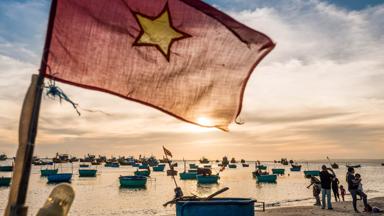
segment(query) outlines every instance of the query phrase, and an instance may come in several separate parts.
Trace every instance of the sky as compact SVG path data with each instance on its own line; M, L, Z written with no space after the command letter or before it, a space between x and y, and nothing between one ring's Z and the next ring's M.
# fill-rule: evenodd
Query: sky
M69 104L43 97L35 153L39 156L53 156L55 152L67 153L79 156L89 153L107 155L154 155L160 158L163 144L170 149L176 158L197 159L203 156L213 159L220 159L223 155L251 160L272 160L284 157L303 160L333 158L359 158L384 159L384 37L384 2L373 0L336 0L332 1L312 0L206 0L211 4L243 23L270 36L277 44L276 48L259 64L247 85L241 117L242 125L231 124L229 132L203 128L183 122L152 108L107 94L62 84L58 84L74 101L80 104L82 114L79 118ZM18 124L22 101L32 74L37 72L45 36L49 7L49 0L1 0L0 6L0 151L14 156L17 148ZM101 112L88 112L84 109L97 110Z

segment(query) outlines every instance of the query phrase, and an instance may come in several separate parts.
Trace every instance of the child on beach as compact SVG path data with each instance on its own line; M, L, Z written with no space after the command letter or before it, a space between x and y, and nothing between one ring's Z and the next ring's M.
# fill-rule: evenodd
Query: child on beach
M311 183L307 188L311 187L313 184L313 196L315 197L316 203L313 205L318 206L320 206L321 205L320 198L321 187L320 180L313 176L311 176Z
M363 189L361 181L362 181L361 177L362 176L358 173L355 174L355 179L358 185L357 191L358 190L359 192L363 192ZM358 199L360 200L363 198L359 195L360 198Z
M340 192L342 199L342 201L345 201L344 197L346 194L345 187L344 189L343 185L340 185Z
M363 189L361 181L362 181L361 176L359 173L356 173L355 176L356 181L358 181L358 191L363 192Z

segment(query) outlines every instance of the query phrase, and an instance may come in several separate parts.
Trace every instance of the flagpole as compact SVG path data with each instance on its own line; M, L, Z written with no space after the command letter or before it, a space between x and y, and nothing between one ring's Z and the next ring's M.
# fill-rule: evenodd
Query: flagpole
M174 171L173 167L169 159L168 158L167 154L165 153L166 158L171 170ZM172 177L174 181L176 188L178 187L176 180L174 176L174 173L172 173Z
M12 184L7 208L4 215L19 216L23 216L27 214L27 207L25 204L28 187L35 142L37 132L39 115L44 82L44 75L46 72L47 66L46 64L48 57L52 35L54 20L56 12L57 0L52 0L50 10L45 43L40 67L35 86L31 86L34 90L34 100L32 105L32 109L29 121L29 125L27 133L27 141L24 145L20 140L18 151L16 157L16 171L21 171L20 176L14 181L15 185ZM24 120L21 118L20 123ZM19 130L19 132L23 130Z

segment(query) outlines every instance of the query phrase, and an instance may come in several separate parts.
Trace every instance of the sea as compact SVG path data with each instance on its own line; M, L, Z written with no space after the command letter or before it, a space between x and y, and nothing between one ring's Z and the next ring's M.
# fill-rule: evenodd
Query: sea
M139 189L120 188L118 177L122 175L132 175L136 168L129 166L120 166L120 168L109 168L102 166L97 167L98 171L97 178L78 178L79 163L59 165L59 172L74 172L71 184L76 193L75 198L70 211L70 215L135 215L144 216L155 215L162 216L175 215L175 206L162 207L165 202L173 199L175 184L171 176L166 176L166 172L152 172L145 188ZM248 161L250 167L243 167L239 162L234 169L228 168L221 172L219 183L210 185L198 185L196 180L181 180L176 175L176 182L182 189L184 195L197 195L201 197L207 196L224 187L230 188L219 196L224 197L240 197L251 198L257 201L255 209L259 211L262 210L261 203L265 203L266 208L313 205L312 189L305 188L311 183L304 177L303 170L319 170L323 162L302 162L302 172L290 172L290 167L272 162L260 162L270 168L285 168L286 174L278 177L277 183L257 183L252 174L255 168L255 161ZM379 161L354 161L354 164L361 164L361 168L356 169L356 172L361 174L363 187L369 198L384 196L384 168ZM40 166L33 166L27 199L28 215L35 215L45 201L52 190L57 185L47 184L47 179L40 176ZM0 216L4 213L10 188L0 186ZM345 176L347 169L345 164L340 164L340 168L335 170L341 185L346 186ZM183 161L179 161L176 169L181 173L184 169ZM217 163L212 163L213 173L218 172L220 168ZM11 173L0 172L0 176L10 176ZM198 161L187 161L187 170L189 162L198 164ZM351 200L350 196L346 196L346 200Z

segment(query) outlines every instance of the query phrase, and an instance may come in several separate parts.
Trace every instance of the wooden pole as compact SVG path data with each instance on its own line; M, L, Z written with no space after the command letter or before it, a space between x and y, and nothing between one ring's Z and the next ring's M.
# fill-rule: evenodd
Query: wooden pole
M27 207L25 204L31 170L31 166L33 155L36 135L37 133L38 123L41 101L44 84L44 75L46 72L47 67L46 63L48 59L49 50L52 36L52 31L56 12L57 0L52 0L51 5L46 37L41 63L38 75L33 75L31 85L24 101L20 119L19 132L19 144L16 157L15 167L15 171L7 206L4 216L23 216L27 215Z

